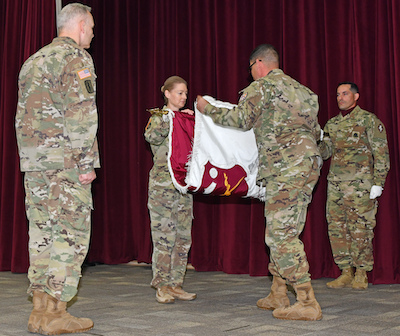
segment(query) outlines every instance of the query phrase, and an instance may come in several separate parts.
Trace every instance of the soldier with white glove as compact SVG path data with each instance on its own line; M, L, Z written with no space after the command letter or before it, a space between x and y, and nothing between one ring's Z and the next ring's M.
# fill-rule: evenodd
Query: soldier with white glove
M324 128L323 139L319 144L322 157L326 160L331 157L330 169L328 177L327 217L329 234L334 260L343 274L336 279L326 284L330 288L352 287L354 289L366 289L368 285L367 272L373 270L373 247L372 243L376 221L375 217L378 203L376 199L382 195L384 183L390 167L389 154L386 133L384 125L374 114L361 109L357 104L359 94L357 85L350 82L345 82L338 85L337 92L337 100L340 111L338 115L328 120ZM352 268L356 269L355 275Z

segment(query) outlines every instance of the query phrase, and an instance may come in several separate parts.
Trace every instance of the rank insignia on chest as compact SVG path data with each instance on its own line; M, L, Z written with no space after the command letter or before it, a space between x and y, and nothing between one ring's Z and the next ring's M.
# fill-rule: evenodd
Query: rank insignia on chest
M359 137L358 133L354 133L353 136L354 138L358 138Z
M383 125L381 124L379 124L378 129L381 134L383 131Z

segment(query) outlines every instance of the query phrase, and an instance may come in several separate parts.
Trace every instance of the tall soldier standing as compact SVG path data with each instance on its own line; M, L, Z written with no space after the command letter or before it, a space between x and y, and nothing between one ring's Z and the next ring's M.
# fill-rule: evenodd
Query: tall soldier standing
M321 130L317 118L319 106L317 96L309 89L285 74L279 68L279 55L273 46L265 44L257 47L252 53L249 60L249 69L255 81L243 91L237 107L230 110L213 106L199 95L197 99L199 111L208 115L218 124L246 129L254 128L260 161L257 180L266 185L266 201L265 206L266 228L265 242L270 248L270 260L269 269L273 276L273 282L269 296L256 302L259 308L273 310L273 316L280 319L301 320L318 320L322 318L321 309L314 295L309 272L309 267L303 244L299 238L305 224L307 208L312 198L312 191L319 177L321 159L317 145ZM297 302L291 306L287 294L286 282L295 288L297 295Z
M90 216L92 207L91 183L96 177L94 169L100 167L96 136L98 124L97 110L95 100L95 76L93 60L85 48L89 48L93 35L94 20L90 12L91 8L81 4L76 3L65 6L59 14L57 23L58 37L30 57L22 66L19 77L19 96L16 117L16 132L19 150L21 171L25 173L26 210L29 223L29 249L30 265L28 273L30 284L28 291L33 297L33 310L28 321L28 330L35 333L48 334L73 333L86 331L94 327L91 319L74 317L66 312L66 304L76 295L81 272L81 266L88 251L90 235Z
M324 130L324 137L320 145L321 153L324 160L332 156L328 178L327 215L328 229L334 260L343 273L336 279L327 283L327 287L332 288L352 287L354 289L366 289L368 284L367 272L373 269L373 247L372 243L376 221L377 203L376 198L382 194L384 183L390 167L389 153L385 128L382 122L373 114L360 108L357 104L359 97L359 91L357 85L351 82L343 82L338 85L337 92L337 102L341 113L327 121ZM353 266L357 270L354 276Z

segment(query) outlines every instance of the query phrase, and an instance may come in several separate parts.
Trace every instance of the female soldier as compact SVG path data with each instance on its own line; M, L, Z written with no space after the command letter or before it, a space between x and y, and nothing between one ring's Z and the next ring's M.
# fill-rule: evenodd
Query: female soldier
M187 98L187 84L185 80L177 76L172 76L167 79L161 89L165 102L164 108L152 114L145 130L145 139L150 143L153 157L154 164L149 174L149 190L148 207L150 215L153 246L152 264L153 276L151 285L156 288L156 300L161 303L173 303L175 299L184 300L192 300L196 299L196 294L185 292L182 288L183 281L186 270L188 255L191 244L191 230L193 215L193 205L192 194L182 194L174 187L168 167L169 137L170 124L168 114L182 113L181 109L185 106ZM192 110L185 110L184 113L194 114Z

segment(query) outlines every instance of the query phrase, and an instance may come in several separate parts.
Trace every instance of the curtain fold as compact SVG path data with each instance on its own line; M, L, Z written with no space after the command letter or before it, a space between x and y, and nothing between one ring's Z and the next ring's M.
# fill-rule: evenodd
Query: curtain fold
M14 122L17 99L17 83L18 75L21 65L28 57L42 46L50 42L55 35L55 4L50 1L3 0L0 4L0 43L1 47L0 58L0 95L1 99L0 106L0 271L11 270L15 272L26 272L28 263L27 240L28 242L27 227L24 205L23 175L19 172L19 163L14 126Z
M379 205L374 243L375 267L369 278L372 283L400 283L399 184L399 150L400 50L399 41L400 3L395 0L300 0L296 1L254 0L130 0L106 1L84 0L80 2L91 6L95 22L95 34L90 51L94 59L98 78L99 140L102 167L93 186L95 210L92 221L92 238L88 261L115 264L134 260L150 263L152 249L147 201L148 173L152 165L151 152L142 135L149 116L145 109L163 106L160 88L166 78L175 74L187 79L189 87L188 107L192 107L197 94L208 94L220 100L236 103L241 90L249 84L248 57L255 46L262 43L274 44L280 53L283 71L318 93L320 106L319 119L321 126L338 113L336 98L336 85L342 81L355 81L360 87L360 107L375 113L384 123L387 129L392 166ZM18 71L24 60L37 49L51 41L55 34L55 5L45 0L3 0L0 5L0 41L4 52L0 54L1 111L0 116L0 270L26 271L28 265L26 221L23 202L24 195L18 162L13 124L16 103ZM267 275L268 251L264 242L265 226L262 203L255 200L196 195L194 204L193 243L190 255L191 262L197 270ZM327 162L325 162L309 209L303 239L313 278L334 277L340 274L332 259L325 216ZM74 1L64 0L63 5Z

